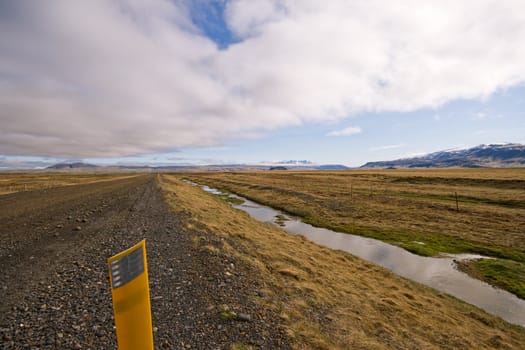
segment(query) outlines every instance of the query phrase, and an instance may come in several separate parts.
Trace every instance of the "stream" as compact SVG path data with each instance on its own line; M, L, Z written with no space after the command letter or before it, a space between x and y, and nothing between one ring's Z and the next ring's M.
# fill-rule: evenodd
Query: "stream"
M425 257L413 254L397 246L373 239L312 226L282 212L235 195L229 195L245 201L241 204L231 204L236 208L246 212L251 216L259 221L274 224L293 234L299 234L316 243L332 249L341 250L388 269L397 274L411 280L433 288L476 306L511 323L525 327L525 301L506 291L494 287L482 281L473 278L455 268L454 260L482 258L478 255L464 254L455 255L449 254L439 257ZM204 191L218 195L225 195L216 189L188 182L196 186L200 186ZM286 220L276 222L278 215Z

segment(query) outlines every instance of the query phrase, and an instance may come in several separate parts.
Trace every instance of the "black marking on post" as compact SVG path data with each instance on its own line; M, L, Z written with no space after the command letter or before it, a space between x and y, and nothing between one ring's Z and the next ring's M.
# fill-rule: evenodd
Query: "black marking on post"
M144 272L144 262L143 247L139 247L139 248L128 254L120 259L115 261L110 264L111 268L112 278L112 285L113 289L120 287L131 281L137 277Z

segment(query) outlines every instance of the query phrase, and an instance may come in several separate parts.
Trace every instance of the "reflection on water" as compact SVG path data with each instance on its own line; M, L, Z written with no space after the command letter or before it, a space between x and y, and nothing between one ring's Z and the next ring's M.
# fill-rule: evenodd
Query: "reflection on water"
M243 204L233 206L246 212L259 221L274 223L276 215L282 215L288 219L280 226L290 233L302 235L312 241L329 248L345 251L359 257L384 267L399 275L446 293L476 306L511 323L525 326L525 300L520 299L508 292L495 288L484 282L473 278L455 269L453 259L466 259L480 257L475 255L462 254L439 258L424 257L413 254L399 247L385 243L381 241L345 233L341 233L322 228L315 227L288 216L276 210L245 199L241 197L232 195L245 201ZM216 194L221 194L220 191L204 186L203 190Z

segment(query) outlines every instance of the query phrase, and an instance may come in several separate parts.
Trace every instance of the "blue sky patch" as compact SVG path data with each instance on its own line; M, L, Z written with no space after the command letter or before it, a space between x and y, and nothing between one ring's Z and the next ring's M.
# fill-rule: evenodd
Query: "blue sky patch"
M230 45L238 41L228 27L225 21L225 16L226 0L200 0L198 1L192 1L190 7L190 13L192 21L202 32L205 35L216 43L220 49L225 49Z

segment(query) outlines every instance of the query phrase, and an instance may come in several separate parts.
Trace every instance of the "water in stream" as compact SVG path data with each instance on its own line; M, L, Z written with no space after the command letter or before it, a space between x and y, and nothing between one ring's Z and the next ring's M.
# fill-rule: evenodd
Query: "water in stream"
M345 233L341 233L303 223L298 219L286 215L276 210L245 199L238 196L234 196L243 200L243 204L232 206L246 212L259 221L275 223L277 214L287 218L281 224L282 228L291 233L301 235L314 242L332 249L342 250L386 268L399 275L446 293L480 308L491 314L498 316L513 324L525 326L525 301L508 292L495 288L484 282L473 278L457 270L453 261L455 259L459 260L480 257L473 255L453 255L437 258L417 256L399 247L377 240ZM203 185L205 191L215 194L222 194L217 190Z

